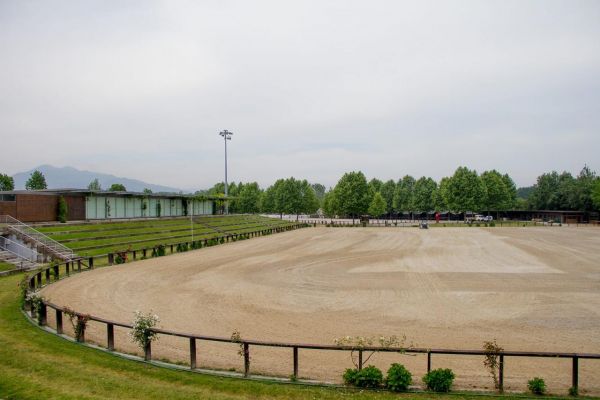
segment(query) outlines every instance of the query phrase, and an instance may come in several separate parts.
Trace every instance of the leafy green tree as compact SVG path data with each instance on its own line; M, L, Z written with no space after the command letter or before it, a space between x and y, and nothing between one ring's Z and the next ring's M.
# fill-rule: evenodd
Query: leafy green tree
M238 213L259 213L259 204L262 192L257 182L252 182L244 185L240 191L237 202L238 202Z
M311 185L319 202L319 204L321 204L324 198L326 189L325 186L319 183L315 183Z
M325 195L323 202L323 211L326 216L333 217L338 214L339 207L337 203L337 198L334 190L329 190Z
M14 180L11 176L4 174L0 174L0 191L10 191L14 190Z
M447 183L447 186L445 195L447 204L450 210L457 212L476 211L481 210L485 204L487 195L485 185L475 170L470 170L466 167L459 167Z
M282 201L277 201L278 194L280 186L282 186L284 181L283 179L279 179L272 185L266 190L261 198L261 208L262 212L267 213L279 213L281 216L284 210L277 208L282 205Z
M377 192L381 192L381 190L383 183L382 181L376 178L372 178L368 183L369 187L372 191L373 195Z
M109 191L120 191L124 192L126 191L126 187L122 184L118 183L115 183L110 186Z
M517 189L515 184L511 177L507 173L502 176L503 181L508 193L508 201L504 206L506 211L507 210L514 208L516 204L517 196Z
M88 190L97 191L102 191L101 186L98 179L96 178L90 182L88 186Z
M367 181L363 173L359 171L360 172L353 172L345 173L336 185L334 189L336 198L336 202L339 212L345 215L353 217L353 224L355 218L366 213L369 206L369 193Z
M415 180L411 175L406 175L398 182L394 196L394 208L399 212L405 212L403 211L412 212L415 210L414 199L414 190Z
M373 217L378 217L386 213L386 204L385 200L381 194L380 192L376 192L374 195L368 210L369 214Z
M594 210L594 203L592 197L592 193L594 185L597 179L595 172L590 169L586 164L578 175L576 181L576 185L574 197L574 209L588 212Z
M558 196L557 196L559 184L559 174L555 171L543 174L538 177L536 183L533 187L528 200L531 208L538 210L544 210L557 209L558 201Z
M396 190L396 184L393 180L389 180L382 184L380 192L386 202L386 213L389 214L393 213L394 209L394 204L393 200L394 198L394 194Z
M151 194L153 193L151 189L147 188L144 188L142 192L144 194L149 195L147 194Z
M592 200L594 205L597 210L600 210L600 178L596 178L596 179L592 187L592 195L591 193Z
M39 170L35 170L27 181L25 185L26 190L40 190L47 189L47 184L44 175Z
M499 211L509 209L512 202L511 195L503 177L499 172L495 170L486 171L481 174L481 179L486 188L487 195L484 207L486 211Z
M436 201L435 195L437 190L437 184L432 178L426 177L421 177L415 182L413 194L413 204L415 209L422 212L428 212L432 211L436 209L435 205Z

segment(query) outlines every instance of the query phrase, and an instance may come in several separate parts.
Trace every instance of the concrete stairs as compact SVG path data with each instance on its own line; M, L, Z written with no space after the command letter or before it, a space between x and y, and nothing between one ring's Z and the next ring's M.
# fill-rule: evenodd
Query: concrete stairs
M13 235L24 243L34 246L37 250L39 252L55 259L59 259L65 261L70 261L76 257L76 254L70 249L33 228L10 216L0 216L0 227L4 233L4 234Z
M36 269L38 266L38 264L29 260L20 257L8 251L2 250L0 248L0 261L11 264L15 265L15 269L21 269L25 270Z

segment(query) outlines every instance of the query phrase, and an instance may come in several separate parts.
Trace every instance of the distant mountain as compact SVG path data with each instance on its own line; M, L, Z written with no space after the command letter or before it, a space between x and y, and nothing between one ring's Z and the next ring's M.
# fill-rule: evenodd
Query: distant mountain
M49 189L60 188L71 188L86 189L91 181L97 178L103 190L108 189L112 184L117 183L123 184L126 187L127 191L140 192L145 188L151 189L154 193L161 192L173 192L178 193L182 190L176 188L152 184L133 179L118 177L113 175L96 172L78 170L72 167L66 167L60 168L49 165L42 165L29 171L17 173L13 176L15 184L15 189L25 189L25 184L33 171L37 169L42 172L46 180Z

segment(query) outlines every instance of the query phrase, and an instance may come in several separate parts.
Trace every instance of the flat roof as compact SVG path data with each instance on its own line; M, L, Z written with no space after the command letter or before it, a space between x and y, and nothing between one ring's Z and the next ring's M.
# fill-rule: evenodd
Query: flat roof
M212 200L221 199L226 198L219 196L203 195L176 193L164 193L166 192L149 193L125 191L100 191L85 189L66 188L62 189L25 190L0 191L0 194L15 195L60 195L101 196L137 197L168 198L186 198L191 199L199 197Z

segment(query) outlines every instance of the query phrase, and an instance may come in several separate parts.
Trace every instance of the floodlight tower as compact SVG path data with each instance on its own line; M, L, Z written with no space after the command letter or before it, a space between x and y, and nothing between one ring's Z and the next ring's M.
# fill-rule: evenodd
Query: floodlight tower
M231 139L231 135L233 135L233 133L228 131L229 130L224 130L219 133L224 139L225 149L225 214L228 214L228 199L227 201L228 193L228 189L227 168L227 141Z

